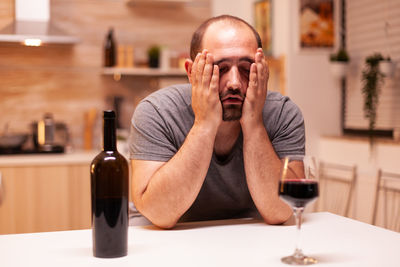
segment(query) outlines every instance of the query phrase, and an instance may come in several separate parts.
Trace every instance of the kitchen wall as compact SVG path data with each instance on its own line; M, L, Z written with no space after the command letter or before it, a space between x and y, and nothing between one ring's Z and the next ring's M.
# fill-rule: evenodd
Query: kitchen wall
M50 0L52 22L64 31L81 39L81 43L74 45L50 45L39 47L26 47L21 45L0 43L0 134L8 122L10 131L19 132L27 132L32 121L41 119L45 112L53 112L56 121L66 122L70 128L74 147L81 148L84 125L84 114L90 109L95 108L100 115L101 110L111 107L111 100L114 95L124 96L122 123L123 127L128 127L131 114L139 100L158 87L156 80L144 78L123 77L120 82L114 81L111 76L102 76L103 43L108 27L114 27L117 43L134 46L136 61L146 61L146 49L153 44L163 45L176 52L187 52L192 32L202 21L210 16L210 0L194 0L186 4L176 5L136 4L128 5L126 0ZM0 28L4 27L14 19L14 0L1 0L0 5ZM96 139L95 143L99 146L100 126L97 122Z
M289 18L289 29L288 66L288 79L289 95L302 109L306 124L307 144L308 153L312 155L319 155L320 151L319 142L320 137L326 135L341 135L340 114L341 114L340 85L338 80L334 79L330 71L329 62L329 55L334 51L330 49L301 50L299 47L299 1L295 1L285 0L286 4L282 3L281 10L286 10L287 13L281 15ZM338 14L338 1L336 1L335 10L336 21L339 21ZM339 40L338 35L338 25L335 25L336 40Z

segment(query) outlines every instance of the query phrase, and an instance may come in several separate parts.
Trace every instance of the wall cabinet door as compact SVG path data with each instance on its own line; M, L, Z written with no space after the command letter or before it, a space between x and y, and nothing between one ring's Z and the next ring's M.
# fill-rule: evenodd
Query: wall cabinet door
M38 166L0 167L0 171L2 175L0 211L0 234L20 233L50 231L81 229L90 228L91 221L90 196L90 176L88 164L80 165Z

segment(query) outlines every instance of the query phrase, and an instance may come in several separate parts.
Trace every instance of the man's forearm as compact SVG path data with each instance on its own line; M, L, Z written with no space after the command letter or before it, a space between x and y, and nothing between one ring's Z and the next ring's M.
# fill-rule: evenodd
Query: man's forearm
M154 173L140 199L138 209L149 219L155 224L161 227L168 228L173 227L179 219L192 204L196 198L200 190L206 176L212 155L215 136L215 130L193 126L180 149L170 160Z
M257 208L266 222L270 224L278 224L284 222L291 216L292 212L289 206L279 199L278 193L279 175L282 162L281 161L276 154L269 139L268 135L263 125L247 130L243 128L243 136L244 140L243 149L244 161L246 177L250 193Z

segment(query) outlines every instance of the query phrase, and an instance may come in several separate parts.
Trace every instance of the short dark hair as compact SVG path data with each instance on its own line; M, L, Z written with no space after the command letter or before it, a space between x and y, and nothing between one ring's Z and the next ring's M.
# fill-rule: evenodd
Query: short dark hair
M219 16L210 18L201 24L193 34L190 47L190 57L193 61L198 53L201 52L202 47L202 43L203 37L206 31L210 25L216 22L221 21L226 21L231 23L242 24L250 29L253 33L255 37L257 44L259 48L262 48L262 44L260 36L256 30L248 23L242 19L234 16L228 15L221 15Z

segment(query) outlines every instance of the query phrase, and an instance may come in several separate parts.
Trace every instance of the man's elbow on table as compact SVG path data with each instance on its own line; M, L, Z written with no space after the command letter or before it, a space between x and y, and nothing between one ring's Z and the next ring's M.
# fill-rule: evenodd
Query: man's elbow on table
M136 209L154 225L160 228L165 229L171 229L176 225L179 218L176 219L172 218L167 218L169 217L151 210L151 207L146 208L141 202L134 198L134 202Z
M276 225L283 224L290 220L292 217L293 213L291 209L289 207L289 209L282 211L277 212L272 216L263 216L262 214L262 217L265 223L271 225Z
M170 220L165 220L158 218L154 220L148 218L154 225L162 229L167 230L171 229L177 224L177 220L174 221Z
M264 222L269 225L280 225L285 223L293 216L291 215L287 216L289 217L281 218L263 218Z

